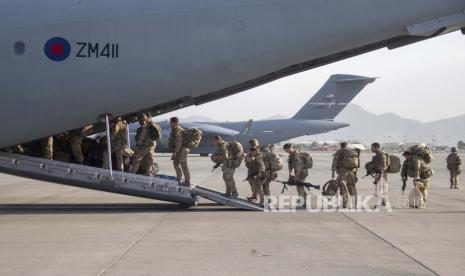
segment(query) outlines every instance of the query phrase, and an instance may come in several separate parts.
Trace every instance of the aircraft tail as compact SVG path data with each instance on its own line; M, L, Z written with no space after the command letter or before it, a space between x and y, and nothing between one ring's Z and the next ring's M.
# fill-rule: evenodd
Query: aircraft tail
M301 108L293 118L295 119L310 120L332 120L344 109L367 84L372 83L377 79L375 78L370 78L361 76L337 74L339 75L332 75L322 88Z

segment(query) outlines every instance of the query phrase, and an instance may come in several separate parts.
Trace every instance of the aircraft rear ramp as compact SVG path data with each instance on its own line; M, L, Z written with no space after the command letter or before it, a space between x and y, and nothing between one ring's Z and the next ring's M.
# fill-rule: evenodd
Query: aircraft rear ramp
M115 171L111 174L109 170L62 162L43 159L20 155L0 153L0 172L40 180L66 185L133 196L177 203L187 207L198 205L199 196L224 205L247 210L261 211L264 209L259 206L242 199L228 197L217 191L197 186L188 187L179 185L178 182L170 177L164 176L150 177Z

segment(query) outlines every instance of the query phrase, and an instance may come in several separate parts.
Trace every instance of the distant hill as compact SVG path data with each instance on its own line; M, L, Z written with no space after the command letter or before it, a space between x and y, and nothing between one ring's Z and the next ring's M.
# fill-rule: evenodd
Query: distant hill
M433 122L425 123L415 120L403 118L398 115L393 113L377 114L372 113L355 104L351 104L334 120L350 124L352 126L328 134L318 135L318 140L358 140L366 144L376 141L387 142L422 142L436 144L454 144L461 140L465 140L465 115ZM303 137L298 140L308 140L315 139L315 137Z

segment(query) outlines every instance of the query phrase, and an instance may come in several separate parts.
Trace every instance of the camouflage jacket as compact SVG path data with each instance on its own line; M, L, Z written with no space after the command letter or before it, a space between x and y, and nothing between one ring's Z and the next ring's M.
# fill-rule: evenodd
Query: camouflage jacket
M155 146L155 141L150 138L150 131L152 130L152 126L149 124L144 125L146 126L142 126L138 128L136 134L135 139L138 147L139 146L144 146L151 147Z
M446 160L447 162L447 168L451 171L461 170L460 169L460 165L461 167L462 163L460 156L455 152L448 155Z
M177 128L172 128L169 139L168 144L168 145L172 152L178 153L181 149L183 147L184 137L183 138L184 132L185 131L182 127L178 126Z
M381 171L385 171L388 169L388 165L387 154L382 151L379 151L375 153L375 154L372 158L373 169L376 173L380 173Z
M120 121L113 124L110 135L111 139L112 145L116 145L123 146L127 145L127 127L125 123L121 121Z
M298 177L302 175L302 173L307 173L307 168L306 170L304 160L301 155L300 151L296 150L294 152L289 155L288 167L289 169L289 173L291 176L293 172L296 177Z
M266 176L265 165L264 160L262 155L260 154L254 157L249 153L246 157L245 160L245 164L248 169L248 174L249 178L251 176L264 177Z

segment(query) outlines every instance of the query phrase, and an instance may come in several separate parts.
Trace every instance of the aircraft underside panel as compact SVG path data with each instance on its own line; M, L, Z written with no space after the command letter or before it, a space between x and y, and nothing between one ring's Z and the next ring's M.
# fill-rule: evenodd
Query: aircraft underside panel
M179 185L177 181L165 176L155 177L151 177L119 172L113 172L113 177L108 170L80 165L25 156L4 153L0 153L0 172L60 184L96 190L164 201L182 204L187 207L197 205L199 201L199 196L224 205L247 210L264 210L256 205L240 199L235 199L227 197L216 191L200 187L188 187Z

